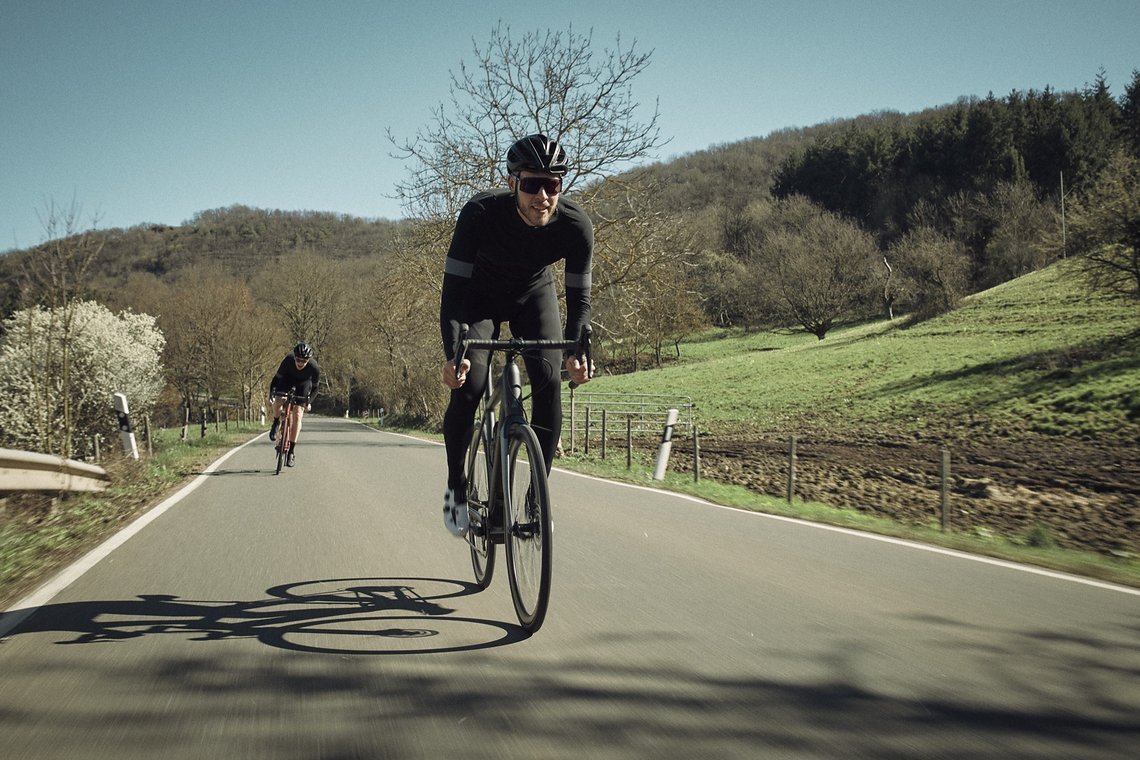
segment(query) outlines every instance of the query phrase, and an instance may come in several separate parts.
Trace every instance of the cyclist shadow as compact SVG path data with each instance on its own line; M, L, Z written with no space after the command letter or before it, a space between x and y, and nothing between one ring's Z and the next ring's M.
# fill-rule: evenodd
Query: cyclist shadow
M6 637L34 633L55 632L74 634L74 638L59 640L57 644L91 644L116 642L165 634L187 635L190 641L214 642L235 639L254 639L273 647L301 651L346 654L421 654L491 648L522 641L529 635L517 626L496 621L459 617L443 601L477 593L480 587L472 583L430 578L360 578L307 581L268 588L268 598L245 601L190 600L167 594L144 594L131 599L67 602L45 605L39 608L0 613L0 632L12 627ZM463 643L435 642L445 624L464 623ZM430 646L416 646L408 642L416 639L433 640ZM491 629L490 635L470 635L472 630Z

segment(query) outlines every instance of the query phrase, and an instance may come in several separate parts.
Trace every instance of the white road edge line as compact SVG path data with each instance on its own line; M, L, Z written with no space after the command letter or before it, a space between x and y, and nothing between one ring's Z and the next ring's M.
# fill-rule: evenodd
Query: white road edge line
M761 518L781 521L891 544L962 559L1086 585L1102 589L1140 596L1140 589L999 559L969 553L873 533L819 523L797 518L754 511L741 508L717 504L691 495L618 481L612 481L590 475L559 469L559 471L572 476L602 481L630 488L668 495L707 506Z
M207 477L236 452L260 439L260 435L224 454L206 468L198 477L61 572L50 581L0 614L0 639L7 634L95 565L204 482ZM718 504L686 494L601 478L560 468L552 468L563 474L690 501L699 504L764 519L772 519L948 556L1136 596L1140 596L1140 590L1129 587L1035 567L881 535L789 517L764 513ZM376 430L384 433L442 446L442 443L399 433Z
M598 477L561 468L555 467L551 469L570 476L600 481L610 484L678 498L707 506L751 516L760 519L771 519L881 542L956 558L1081 584L1105 590L1140 596L1140 589L999 559L969 553L873 533L819 523L797 518L771 514L717 504L691 495ZM442 443L388 431L388 435L396 435L438 445Z
M225 461L243 448L259 440L263 433L227 452L204 469L196 478L169 497L139 517L75 562L64 569L51 580L0 614L0 637L4 636L70 585L116 549L202 484Z

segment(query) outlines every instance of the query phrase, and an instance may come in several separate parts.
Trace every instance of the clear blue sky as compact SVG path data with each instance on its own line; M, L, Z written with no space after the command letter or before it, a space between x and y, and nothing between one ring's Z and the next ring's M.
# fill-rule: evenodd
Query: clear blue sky
M499 19L517 36L537 29L591 31L598 46L613 46L617 37L652 53L652 65L633 84L647 119L659 97L661 135L672 140L656 158L662 160L746 138L880 110L916 111L967 96L1004 96L1014 89L1080 90L1103 68L1117 98L1140 64L1140 0L1031 1L745 0L574 0L541 3L478 1L100 0L0 0L0 251L37 244L45 239L41 217L48 203L80 205L84 226L127 227L142 223L181 224L200 211L238 204L270 209L328 211L370 218L401 218L403 211L391 196L409 168L395 157L384 130L406 138L432 123L431 109L448 100L449 73L472 59L473 40L483 47Z

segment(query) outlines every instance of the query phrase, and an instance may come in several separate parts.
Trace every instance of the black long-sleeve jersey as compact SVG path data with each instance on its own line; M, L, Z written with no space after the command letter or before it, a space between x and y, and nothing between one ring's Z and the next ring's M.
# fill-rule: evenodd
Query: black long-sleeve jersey
M459 324L486 317L485 310L502 313L503 304L518 303L537 290L553 283L551 264L565 259L565 290L567 309L564 338L575 341L591 315L591 273L594 238L592 223L583 208L562 197L550 222L542 227L531 227L517 214L515 197L509 190L501 189L478 194L468 201L460 212L445 263L440 313L441 334L445 356L452 359ZM558 336L525 336L553 338Z
M295 388L298 394L307 396L309 402L316 397L319 385L320 367L314 359L310 359L304 368L298 369L295 363L293 354L289 353L283 359L271 381L270 390L271 395L276 391L285 392Z

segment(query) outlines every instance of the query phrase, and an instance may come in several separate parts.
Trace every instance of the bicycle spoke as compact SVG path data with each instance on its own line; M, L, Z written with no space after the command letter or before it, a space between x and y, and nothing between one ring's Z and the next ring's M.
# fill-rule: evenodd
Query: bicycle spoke
M477 425L469 447L467 464L468 504L471 523L467 538L471 551L471 560L476 582L482 588L487 588L493 575L495 556L495 545L490 535L489 514L490 486L490 470L491 464L486 453L482 425Z
M513 598L520 623L529 631L537 630L542 623L548 603L551 575L551 529L548 491L545 469L537 440L529 426L516 426L511 433L509 469L510 502L507 514L507 538L508 567Z

